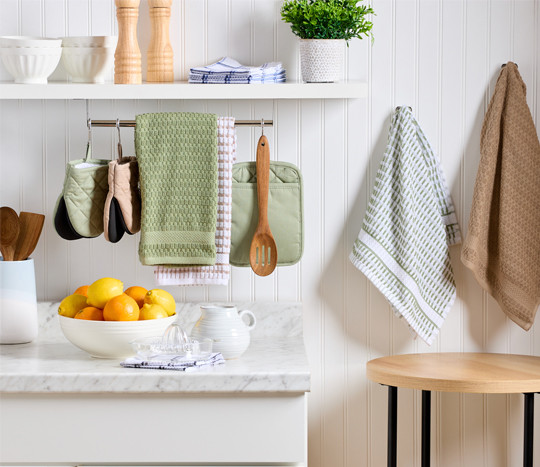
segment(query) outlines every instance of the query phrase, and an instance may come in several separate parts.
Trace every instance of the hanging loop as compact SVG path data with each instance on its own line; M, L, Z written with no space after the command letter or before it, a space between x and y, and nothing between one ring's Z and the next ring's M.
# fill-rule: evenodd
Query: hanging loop
M118 156L117 160L119 164L120 163L123 156L123 152L121 140L120 123L120 121L117 117L116 121L116 125L118 137L118 141L117 148Z

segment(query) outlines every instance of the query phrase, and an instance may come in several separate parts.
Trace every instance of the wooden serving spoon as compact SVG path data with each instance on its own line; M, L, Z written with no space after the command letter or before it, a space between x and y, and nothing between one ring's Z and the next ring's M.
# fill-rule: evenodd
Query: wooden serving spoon
M250 264L253 271L260 276L267 276L273 272L277 264L277 247L268 222L269 170L270 172L270 154L268 140L263 134L258 141L256 160L257 191L258 205L258 214L259 214L257 227L251 243L250 252Z
M5 206L0 208L0 248L4 261L14 261L15 243L18 237L20 229L19 217L16 212L11 208Z
M20 223L20 231L15 249L15 253L14 257L15 261L19 261L26 260L34 250L37 244L43 227L45 216L41 214L25 212L21 212L19 217Z

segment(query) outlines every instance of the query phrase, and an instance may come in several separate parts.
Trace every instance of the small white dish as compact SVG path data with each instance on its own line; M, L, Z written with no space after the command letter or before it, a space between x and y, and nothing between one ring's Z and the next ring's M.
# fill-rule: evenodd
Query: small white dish
M61 47L62 39L54 38L47 38L31 36L0 36L0 47L7 47L30 48L52 48Z
M162 335L165 331L177 318L176 314L166 318L134 321L97 321L76 319L58 315L61 329L67 339L75 346L98 358L123 358L131 356L135 353L132 346L133 341L141 338Z
M62 47L68 48L91 47L95 48L102 47L116 47L117 41L117 36L74 36L72 37L66 37L62 38Z
M59 63L62 51L61 47L51 48L13 47L2 47L0 53L4 66L13 77L16 83L27 84L47 84L47 79L54 71Z
M112 68L114 60L114 48L98 47L62 47L62 61L66 70L71 77L73 82L82 83L104 83L106 75Z

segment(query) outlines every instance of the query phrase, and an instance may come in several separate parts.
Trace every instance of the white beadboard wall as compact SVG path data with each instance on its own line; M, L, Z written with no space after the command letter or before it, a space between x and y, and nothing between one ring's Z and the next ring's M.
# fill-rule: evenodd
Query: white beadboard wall
M365 380L365 364L370 358L397 353L452 351L489 351L540 355L540 333L534 327L526 333L508 320L491 297L484 293L459 260L459 246L452 251L459 297L432 348L412 339L404 323L395 318L384 299L346 259L359 229L384 148L391 112L396 105L411 105L442 162L457 209L460 225L466 230L479 155L479 139L482 120L502 62L515 61L528 87L528 102L537 126L540 120L540 3L534 0L373 0L375 41L352 41L344 71L350 79L361 79L369 82L369 97L360 100L256 101L90 101L91 118L133 118L135 114L152 111L206 111L245 119L274 118L275 127L267 130L274 159L293 162L302 169L305 180L305 253L300 265L280 269L268 278L255 277L249 269L234 268L229 287L170 288L179 301L236 300L299 300L304 303L306 344L313 374L309 408L309 467L386 466L386 389ZM44 212L47 216L46 229L35 253L39 299L56 300L101 276L116 276L129 285L153 286L152 270L139 265L137 254L138 236L126 238L115 246L98 239L68 242L55 235L51 220L56 199L61 189L66 161L83 157L86 141L84 101L0 101L0 203L21 210ZM227 54L247 64L279 59L285 63L290 78L299 78L298 48L289 28L279 20L280 0L174 0L171 29L177 79L184 79L190 66L208 63ZM522 398L518 396L433 394L432 466L516 466L522 463ZM114 0L0 0L0 34L57 36L116 34ZM403 466L420 466L420 397L411 390L399 390L398 459ZM111 159L115 143L114 130L97 128L94 132L94 156ZM238 159L253 160L259 129L239 129ZM149 37L148 6L142 1L138 35L144 57ZM122 130L125 155L133 152L132 129ZM540 466L540 416L536 416L536 466ZM0 79L10 79L2 68Z

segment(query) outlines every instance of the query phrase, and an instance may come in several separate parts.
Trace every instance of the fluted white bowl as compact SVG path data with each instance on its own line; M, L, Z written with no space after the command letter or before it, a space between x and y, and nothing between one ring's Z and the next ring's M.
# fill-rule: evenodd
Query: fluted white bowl
M66 70L71 77L73 82L84 83L103 83L107 74L113 66L115 49L111 47L62 47L62 61Z
M0 49L0 54L4 65L8 72L13 76L16 83L27 84L46 84L48 78L54 71L59 63L62 51L61 47L47 48L5 47Z
M166 318L149 320L129 321L99 321L75 319L58 315L61 329L67 339L74 345L94 357L103 358L124 358L135 354L131 343L139 338L163 335L168 326L176 320L177 314Z
M74 36L72 37L66 37L62 38L62 47L116 47L117 41L117 36Z
M47 38L31 36L0 36L0 47L13 47L36 48L44 48L61 47L62 40L55 38Z

